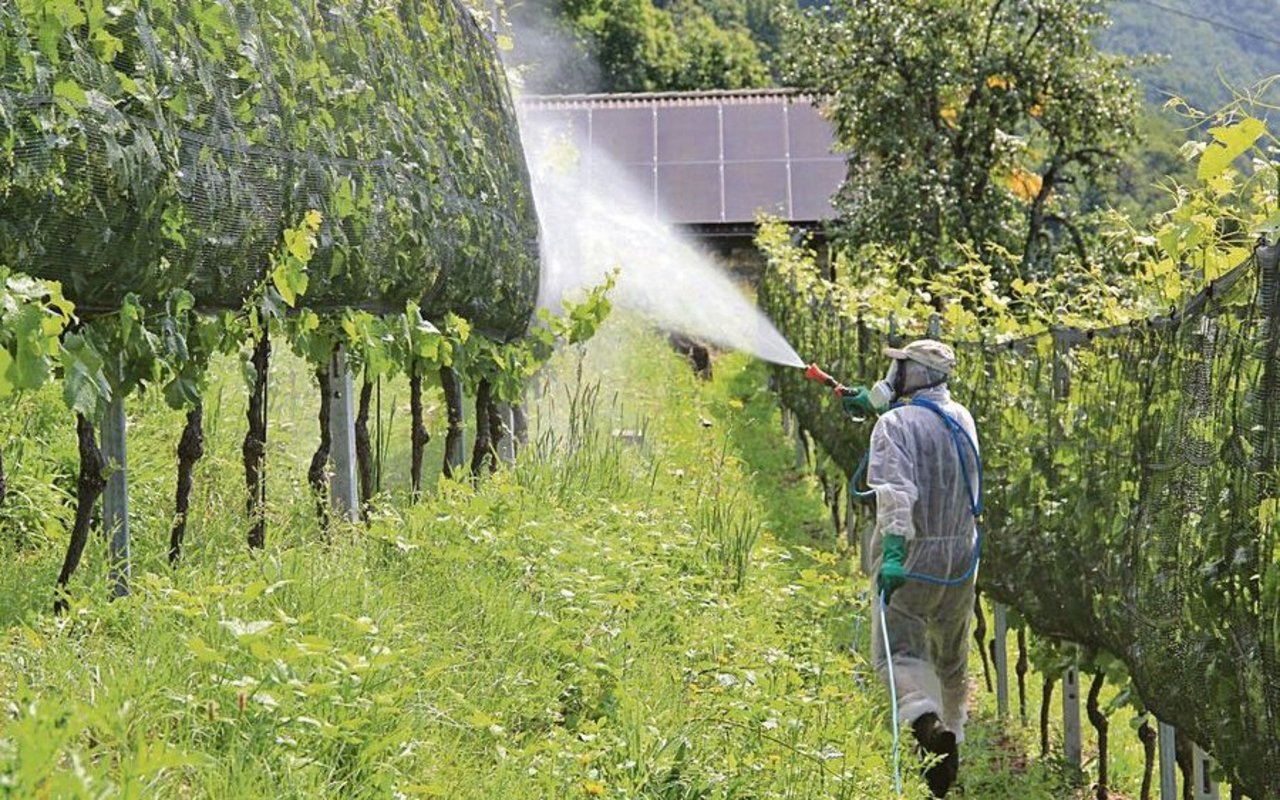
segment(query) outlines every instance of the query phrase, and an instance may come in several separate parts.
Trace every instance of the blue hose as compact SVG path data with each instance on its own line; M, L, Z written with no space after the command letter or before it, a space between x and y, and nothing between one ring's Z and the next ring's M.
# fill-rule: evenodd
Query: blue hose
M975 441L961 425L931 400L921 397L895 404L893 408L915 405L932 411L944 422L952 436L974 519L976 536L973 556L968 568L960 577L950 579L919 573L907 572L905 578L942 586L957 586L966 583L976 575L980 563L983 539L983 463ZM977 481L976 492L964 454L966 444L973 455L977 469Z
M983 540L983 508L984 474L983 463L975 441L967 430L931 400L920 397L893 404L890 411L910 405L918 406L932 411L943 421L951 435L970 501L971 511L975 521L976 540L972 558L966 571L958 578L943 578L922 573L908 572L905 578L942 586L956 586L964 584L974 577L980 565ZM875 489L859 490L858 485L865 475L869 462L869 451L861 460L850 482L849 491L855 496L864 500L875 498ZM976 491L965 456L966 447L973 455L977 469L977 482Z
M875 497L875 493L874 489L870 489L863 491L858 489L859 481L865 476L869 461L869 452L863 456L850 481L849 490L852 495L863 500L868 500Z

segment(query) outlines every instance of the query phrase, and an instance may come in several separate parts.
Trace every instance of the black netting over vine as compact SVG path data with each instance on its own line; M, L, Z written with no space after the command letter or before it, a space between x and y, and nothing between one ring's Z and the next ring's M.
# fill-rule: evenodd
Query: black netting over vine
M1090 332L1065 329L1003 345L958 345L959 366L952 393L974 411L986 463L986 544L980 577L984 591L1018 609L1038 632L1111 652L1125 660L1145 706L1212 752L1245 790L1255 797L1280 797L1280 265L1280 248L1270 248L1215 283L1181 312L1140 324ZM844 376L880 375L887 366L879 353L889 337L870 329L843 305L841 289L799 269L771 268L764 279L761 302L799 351ZM798 369L778 372L782 400L841 467L851 473L866 447L871 425L854 425L819 386L804 381Z
M110 312L131 292L154 302L175 288L188 288L203 308L237 307L267 272L269 255L309 209L324 215L305 305L318 309L353 307L392 312L415 300L435 319L452 310L469 318L481 329L504 338L521 333L531 314L537 287L537 225L516 123L501 68L470 13L451 0L125 0L111 5L16 0L0 5L0 263L62 283L82 312Z

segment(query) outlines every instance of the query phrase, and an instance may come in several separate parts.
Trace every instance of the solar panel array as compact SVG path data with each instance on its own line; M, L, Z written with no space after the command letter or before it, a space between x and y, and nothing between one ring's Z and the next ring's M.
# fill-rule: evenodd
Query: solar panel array
M526 96L520 102L522 113L534 124L554 126L569 136L583 155L580 163L590 178L603 158L619 166L652 201L655 214L680 225L752 224L760 210L794 223L814 223L835 216L830 201L846 174L844 155L833 152L833 129L809 95L777 90L763 91L613 95Z

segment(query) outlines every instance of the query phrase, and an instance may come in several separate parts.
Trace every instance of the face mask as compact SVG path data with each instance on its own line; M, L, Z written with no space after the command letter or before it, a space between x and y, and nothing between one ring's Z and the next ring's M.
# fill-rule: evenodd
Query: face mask
M898 393L896 389L898 383L899 363L896 359L891 365L886 377L875 384L869 391L870 400L874 408L878 411L885 411L896 398Z

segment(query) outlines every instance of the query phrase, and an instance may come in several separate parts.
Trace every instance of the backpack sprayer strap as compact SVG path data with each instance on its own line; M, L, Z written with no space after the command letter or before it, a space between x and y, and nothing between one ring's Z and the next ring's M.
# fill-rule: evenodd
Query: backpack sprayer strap
M927 409L934 413L946 426L954 444L974 520L976 536L972 560L962 575L956 578L943 578L922 573L908 572L905 578L942 586L957 586L966 583L976 575L981 559L983 539L983 463L975 441L965 428L933 401L923 397L917 397L893 404L887 413L912 405ZM850 491L862 500L875 497L875 489L858 490L858 483L865 475L869 462L869 451L861 461L850 482ZM977 472L976 484L969 468L966 450L972 453Z

